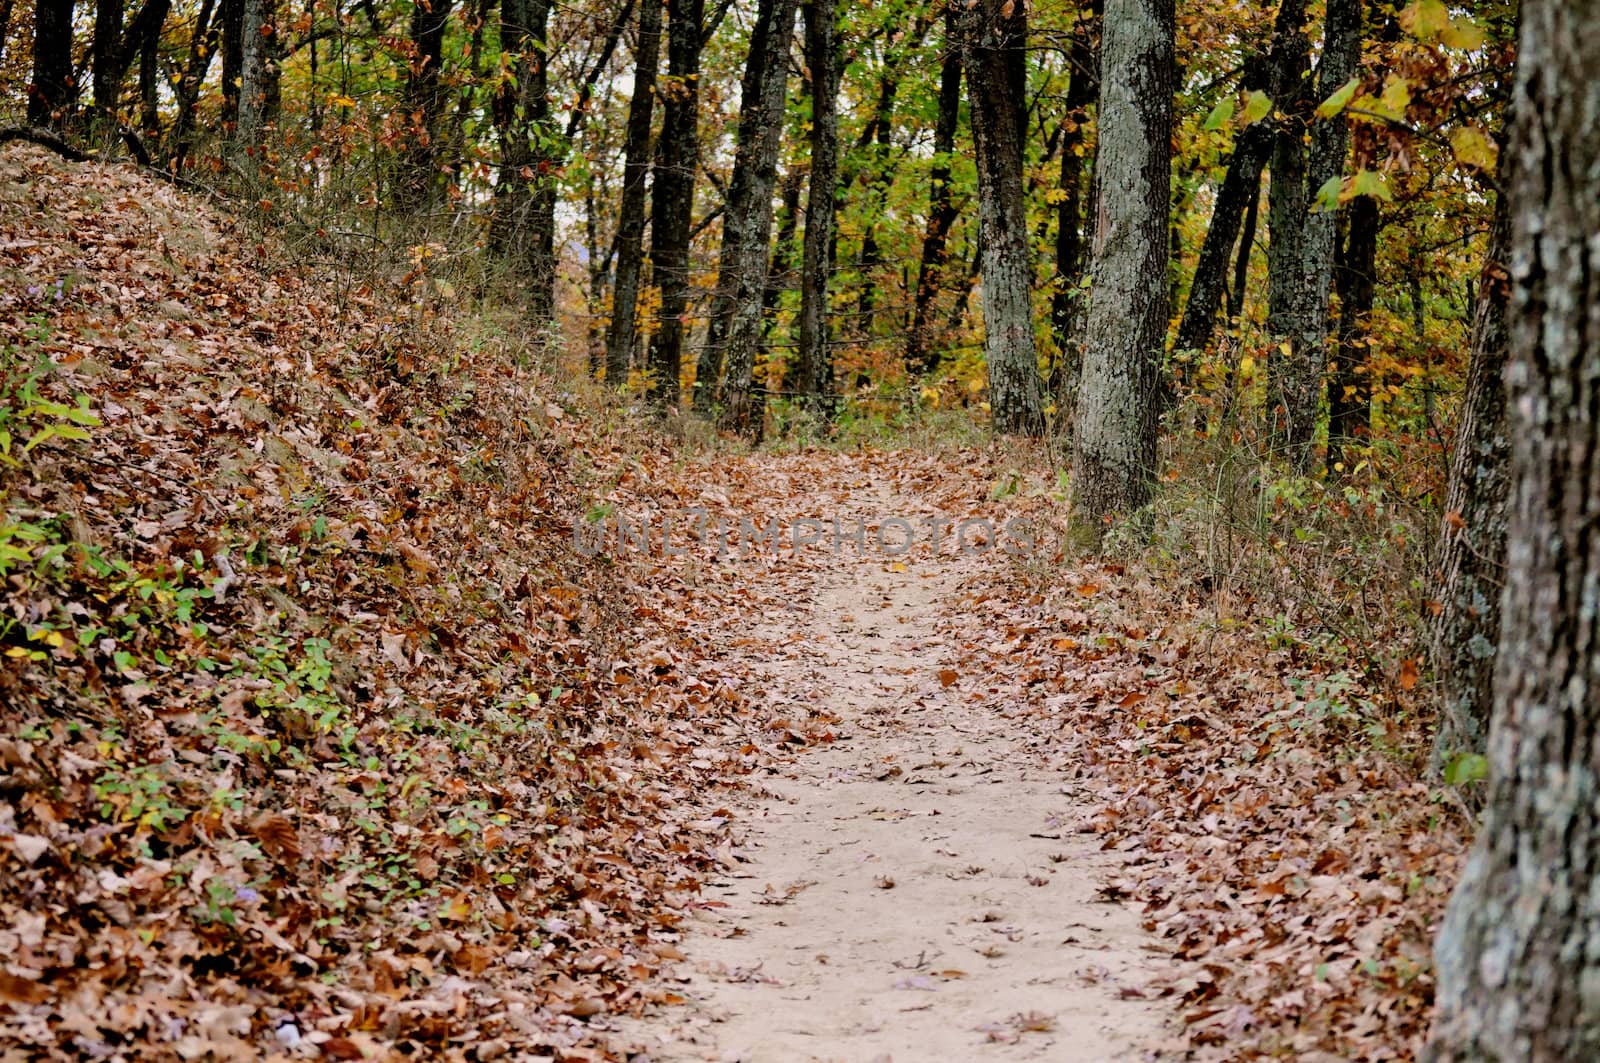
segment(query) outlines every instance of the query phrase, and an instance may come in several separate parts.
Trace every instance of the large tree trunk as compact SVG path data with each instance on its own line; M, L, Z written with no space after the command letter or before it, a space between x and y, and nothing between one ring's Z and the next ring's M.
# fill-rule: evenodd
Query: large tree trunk
M905 357L908 372L931 373L938 357L933 347L932 308L948 257L947 238L959 214L952 197L951 180L955 136L959 115L962 69L957 10L952 4L945 10L945 43L940 75L939 108L935 126L927 224L923 240Z
M651 395L659 409L674 408L678 406L685 317L691 288L688 271L696 170L698 166L698 82L705 0L669 0L668 81L663 93L663 117L652 184L653 220L651 234L653 270L661 291L660 321L650 349Z
M31 125L56 128L62 126L71 115L74 99L72 53L74 0L38 0L35 10L32 81L28 95L27 118Z
M1031 300L1033 274L1023 188L1025 57L1027 25L1023 0L980 0L962 14L964 55L971 108L983 232L982 283L989 393L994 431L1004 434L1040 435L1044 432L1042 390L1034 341Z
M1133 513L1147 503L1157 458L1158 374L1168 319L1168 207L1170 195L1174 27L1174 0L1107 0L1102 43L1102 76L1095 180L1098 217L1091 270L1093 284L1075 430L1072 482L1074 514L1098 532L1114 516Z
M410 26L412 52L407 73L405 104L410 123L395 190L397 208L411 214L428 208L433 202L438 182L438 138L446 101L446 93L441 82L444 38L450 18L453 0L417 0L412 12Z
M1436 943L1437 1013L1426 1060L1556 1063L1600 1058L1600 734L1600 416L1600 166L1600 44L1600 6L1552 0L1523 2L1510 153L1511 275L1509 399L1512 459L1506 579L1489 745L1489 783L1485 815Z
M1089 11L1081 11L1065 56L1070 72L1062 130L1061 159L1058 186L1063 194L1056 211L1055 268L1051 306L1051 324L1057 355L1050 377L1050 387L1055 397L1059 423L1070 424L1082 355L1082 336L1086 307L1082 280L1087 257L1084 231L1085 132L1089 120L1088 109L1095 101L1098 91L1095 42L1103 7L1101 0L1095 0Z
M795 387L803 402L814 408L821 408L826 384L831 378L831 353L829 345L829 283L832 270L838 143L837 114L838 73L834 0L808 0L804 8L806 61L811 73L812 124L811 137L811 171L808 192L803 257L797 381Z
M797 0L762 0L761 7L767 15L764 33L759 14L749 63L757 70L757 77L745 77L747 91L741 101L736 163L724 220L723 255L719 273L720 339L725 346L726 376L722 393L722 427L749 436L759 435L761 425L754 423L751 393L755 355L761 336L761 306L769 263L773 216L773 197L788 70L788 52L793 30Z
M1346 118L1342 114L1312 123L1303 197L1307 208L1299 241L1300 263L1294 284L1290 358L1281 365L1281 394L1285 409L1283 441L1294 470L1303 476L1311 471L1313 445L1326 371L1330 297L1338 219L1337 211L1312 201L1322 187L1343 174L1348 139ZM1325 99L1346 83L1358 67L1362 37L1362 0L1328 0L1324 43L1318 69L1316 100Z
M1439 771L1461 753L1481 753L1486 746L1505 577L1506 504L1509 488L1511 442L1508 430L1504 375L1509 349L1507 311L1511 294L1506 264L1510 237L1509 201L1503 191L1497 199L1494 222L1478 287L1469 367L1451 461L1435 598L1441 605L1431 631L1433 664L1438 679L1440 718L1433 748L1432 767ZM1502 180L1510 175L1509 166L1501 164Z
M638 45L625 144L624 182L619 220L617 264L613 292L612 313L606 340L606 383L614 388L627 383L631 355L636 342L636 314L643 259L646 196L651 157L650 140L661 31L662 0L640 0L638 30Z

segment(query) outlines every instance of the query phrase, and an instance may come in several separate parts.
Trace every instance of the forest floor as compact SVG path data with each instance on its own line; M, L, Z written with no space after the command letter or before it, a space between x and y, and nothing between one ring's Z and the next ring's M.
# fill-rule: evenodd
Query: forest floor
M1297 604L1252 583L1241 550L1288 568L1293 533L1232 549L1170 527L1161 547L1091 557L1069 547L1055 465L1023 446L743 447L674 440L557 365L537 365L515 331L401 254L391 272L313 234L288 242L122 166L70 165L29 147L0 157L0 631L0 1059L842 1060L1191 1058L1410 1059L1432 1003L1430 940L1466 839L1452 796L1422 780L1415 671L1385 677L1360 641L1319 627L1316 595L1364 595L1363 570ZM575 528L606 515L655 520L654 549L575 550ZM751 552L683 539L688 514L780 532ZM986 551L954 551L952 524L987 520ZM919 535L903 557L878 547L898 517ZM660 548L665 518L680 519L675 556Z

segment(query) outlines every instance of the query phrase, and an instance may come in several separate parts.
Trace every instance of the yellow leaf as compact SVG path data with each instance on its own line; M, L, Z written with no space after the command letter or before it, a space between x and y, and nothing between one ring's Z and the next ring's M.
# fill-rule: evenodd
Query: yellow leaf
M22 647L13 646L8 648L5 653L6 658L19 658L28 656L29 651Z
M1450 25L1449 12L1442 0L1417 0L1399 13L1399 21L1406 32L1421 41L1430 41L1440 36Z
M1498 153L1497 147L1482 131L1475 127L1468 126L1454 130L1450 137L1451 145L1456 159L1464 165L1487 171L1494 171Z

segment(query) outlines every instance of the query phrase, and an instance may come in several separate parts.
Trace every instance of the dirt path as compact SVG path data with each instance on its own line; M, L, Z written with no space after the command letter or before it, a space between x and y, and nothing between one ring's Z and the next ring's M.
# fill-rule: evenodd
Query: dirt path
M838 715L836 743L802 752L767 784L770 793L743 812L737 868L707 894L719 903L685 939L680 991L690 1002L625 1029L647 1045L651 1063L706 1060L758 1063L1002 1060L1097 1061L1140 1058L1139 1045L1161 1035L1161 1010L1134 992L1166 966L1127 909L1096 896L1111 858L1076 828L1082 813L1033 750L1028 725L943 671L953 658L935 622L958 598L962 561L925 555L920 559L842 558L819 573L810 607L795 603L753 626L750 645L773 647L751 667L802 718L815 705Z

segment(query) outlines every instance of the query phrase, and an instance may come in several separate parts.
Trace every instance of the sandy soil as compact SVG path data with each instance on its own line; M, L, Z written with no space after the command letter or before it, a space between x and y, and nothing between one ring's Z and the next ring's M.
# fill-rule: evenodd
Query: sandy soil
M1135 1059L1163 1032L1164 1007L1139 996L1140 987L1167 969L1167 961L1127 909L1099 893L1116 860L1079 829L1084 811L1035 750L1028 723L968 683L944 685L956 656L935 627L940 611L957 603L964 562L926 556L920 559L842 558L819 573L808 604L798 598L754 627L752 671L801 717L819 704L837 715L837 742L804 750L765 784L770 792L739 813L743 829L732 872L706 895L719 902L685 938L675 986L690 1002L624 1025L624 1033L651 1047L638 1060L760 1063L1009 1060L1088 1061Z

